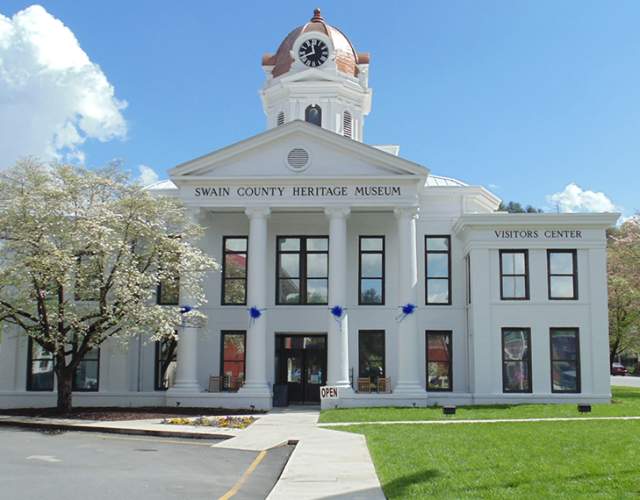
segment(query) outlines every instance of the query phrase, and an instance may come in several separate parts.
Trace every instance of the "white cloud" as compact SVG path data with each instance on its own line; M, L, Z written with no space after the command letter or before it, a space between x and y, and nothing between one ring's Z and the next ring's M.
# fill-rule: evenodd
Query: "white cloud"
M113 87L98 65L91 61L72 32L62 22L51 15L41 6L35 5L18 12L11 18L0 15L0 169L5 168L23 156L36 156L46 159L68 159L83 160L84 156L80 148L88 138L103 141L126 137L127 125L121 112L128 104L116 98Z
M612 201L603 193L583 189L575 183L570 183L565 187L563 191L552 194L546 197L548 203L555 209L557 208L560 212L615 212L616 208Z
M139 175L138 180L143 186L147 186L156 182L159 180L159 175L150 167L145 165L141 165L137 168L139 168Z

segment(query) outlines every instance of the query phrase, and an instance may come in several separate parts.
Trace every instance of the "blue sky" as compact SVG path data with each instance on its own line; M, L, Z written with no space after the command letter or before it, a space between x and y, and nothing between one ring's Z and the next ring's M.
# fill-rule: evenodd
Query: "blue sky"
M370 83L374 91L372 110L365 124L365 143L399 143L404 157L428 166L433 172L489 187L501 198L549 208L548 194L562 192L570 182L578 185L576 208L590 208L588 190L603 193L628 216L640 208L638 173L640 159L640 2L535 1L347 2L343 1L221 2L184 1L178 2L138 1L81 2L59 0L39 4L69 28L90 60L98 66L115 91L115 98L128 104L118 111L125 122L114 124L113 113L99 122L111 132L96 132L87 126L86 138L77 147L92 167L118 157L135 173L141 164L150 166L162 177L174 165L263 131L266 123L257 92L264 79L260 63L263 52L273 52L291 28L306 22L318 5L327 21L344 30L359 51L371 52ZM24 1L2 0L0 14L8 18L32 4Z

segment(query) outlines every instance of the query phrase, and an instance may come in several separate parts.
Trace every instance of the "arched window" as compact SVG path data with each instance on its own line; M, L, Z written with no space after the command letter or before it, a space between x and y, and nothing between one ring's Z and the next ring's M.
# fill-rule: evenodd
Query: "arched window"
M277 116L277 126L280 126L284 124L285 120L285 116L284 112L281 111Z
M352 138L352 116L350 112L348 111L344 111L343 116L343 134L345 137Z
M322 112L321 108L317 105L311 105L306 108L305 115L305 121L320 126L322 125Z

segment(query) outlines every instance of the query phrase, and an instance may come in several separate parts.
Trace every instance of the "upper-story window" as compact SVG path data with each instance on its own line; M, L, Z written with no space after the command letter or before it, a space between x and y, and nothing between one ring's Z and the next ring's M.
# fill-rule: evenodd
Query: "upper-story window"
M548 277L548 293L549 299L556 300L578 300L577 261L577 254L576 250L547 250Z
M328 237L300 237L278 236L277 241L277 249L276 304L280 305L289 304L309 304L328 305Z
M500 250L500 277L501 281L500 286L502 300L525 300L529 299L528 254L528 250Z
M99 258L93 253L86 252L80 254L77 259L75 290L75 300L80 301L97 301L100 297L100 291L102 272Z
M359 305L380 305L384 304L385 279L384 274L385 267L384 260L384 236L360 236L359 241Z
M277 126L280 126L284 124L285 120L285 115L282 111L278 113L277 118Z
M451 282L450 278L451 270L451 255L450 251L451 241L450 236L446 235L442 236L431 236L427 235L425 238L426 268L426 305L451 305Z
M247 277L248 241L247 237L242 236L238 237L223 237L223 266L222 289L222 305L246 305L247 281Z
M156 301L158 305L179 305L179 276L175 275L160 280L157 287Z
M348 111L344 111L343 116L343 134L345 137L352 138L352 116L350 112Z
M319 105L311 105L306 108L305 113L305 121L306 121L315 125L322 126L322 111Z

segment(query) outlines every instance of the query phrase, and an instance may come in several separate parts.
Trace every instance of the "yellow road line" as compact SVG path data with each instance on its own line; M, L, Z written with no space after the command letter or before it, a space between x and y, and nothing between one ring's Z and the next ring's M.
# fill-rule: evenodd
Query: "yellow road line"
M262 450L243 474L238 481L234 484L232 488L227 491L224 495L219 498L219 500L227 500L231 498L238 493L241 487L248 478L255 470L267 454L267 450Z

